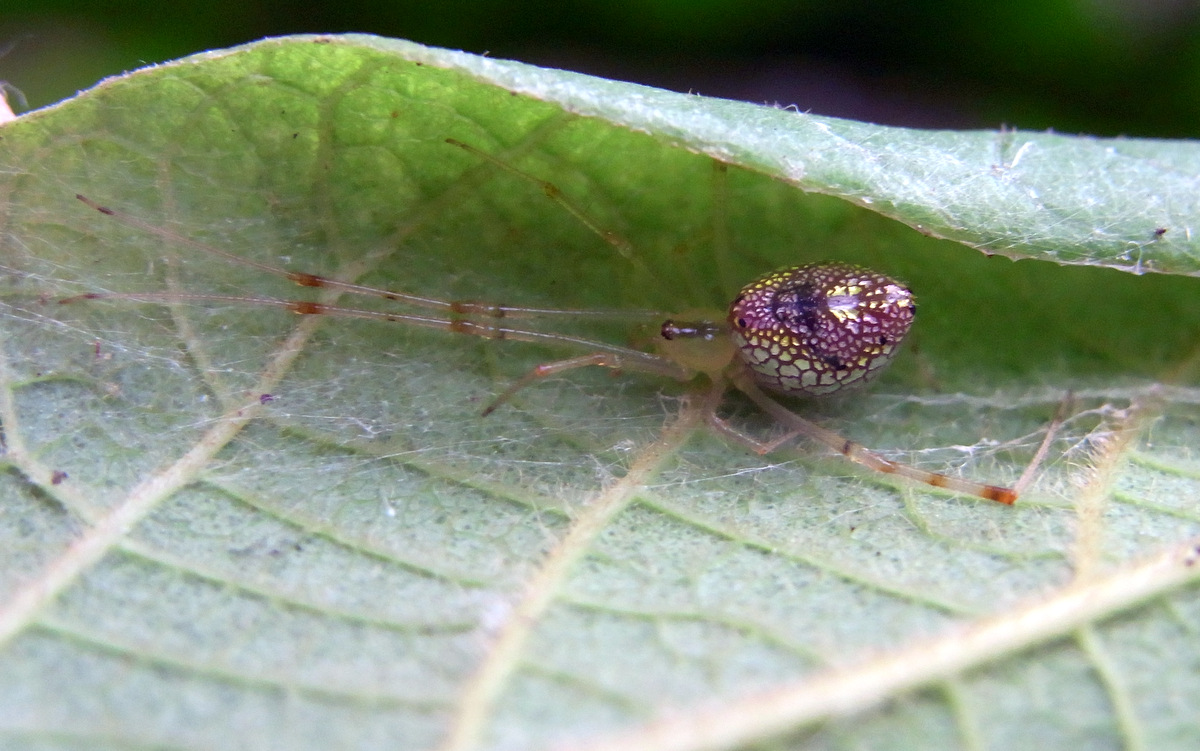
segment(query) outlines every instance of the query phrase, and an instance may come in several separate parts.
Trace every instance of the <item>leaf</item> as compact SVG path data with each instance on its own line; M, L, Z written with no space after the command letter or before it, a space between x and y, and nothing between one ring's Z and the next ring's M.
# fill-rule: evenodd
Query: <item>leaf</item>
M738 748L785 732L788 746L1093 746L1192 747L1199 684L1194 550L1200 533L1197 388L1197 146L1017 133L906 131L696 97L362 36L276 39L137 72L3 126L3 313L0 406L7 465L0 505L0 723L9 746L257 748ZM479 411L532 366L582 351L230 302L185 300L179 294L304 298L287 280L199 249L191 240L260 263L447 299L580 309L722 309L743 284L776 266L826 258L859 262L906 280L921 302L914 344L870 392L794 408L897 461L991 482L1015 483L1061 412L1064 416L1017 507L1005 507L878 475L805 444L759 458L706 429L700 391L654 375L574 370L534 384L486 419ZM562 331L618 344L649 335L622 322L581 320ZM766 439L779 429L733 397L720 410L737 429ZM158 305L113 298L57 305L60 298L89 292L169 293ZM88 209L76 192L184 239L174 240ZM318 289L326 302L375 306Z

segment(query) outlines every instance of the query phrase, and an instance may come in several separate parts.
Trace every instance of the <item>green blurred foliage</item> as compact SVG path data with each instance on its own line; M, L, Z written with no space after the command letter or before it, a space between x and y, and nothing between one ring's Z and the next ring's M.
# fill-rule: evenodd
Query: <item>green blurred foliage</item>
M722 97L796 105L799 109L890 124L926 127L1014 127L1112 135L1186 137L1194 135L1200 118L1200 4L1192 0L1013 0L1003 3L937 0L880 3L849 0L536 0L446 0L436 3L395 0L221 0L180 5L133 0L8 0L0 17L0 44L12 47L0 61L0 77L21 89L33 107L48 105L106 76L147 64L279 34L360 31Z

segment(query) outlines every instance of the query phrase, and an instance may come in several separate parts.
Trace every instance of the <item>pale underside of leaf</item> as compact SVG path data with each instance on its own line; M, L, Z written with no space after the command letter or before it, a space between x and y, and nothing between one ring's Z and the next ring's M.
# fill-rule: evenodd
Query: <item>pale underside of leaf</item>
M1117 744L1184 748L1199 687L1194 578L1200 483L1197 346L1195 145L1021 134L910 132L681 95L369 37L275 40L143 71L4 127L0 412L7 468L0 510L0 738L92 746L489 748L731 748L791 732L787 747L873 746L900 733L922 747ZM833 402L789 405L900 462L1005 484L1025 471L1056 412L1066 413L1020 504L1010 509L872 474L806 444L760 458L706 430L704 384L587 369L536 384L485 420L478 414L495 394L534 365L565 355L555 348L232 304L54 303L80 292L175 292L296 299L304 289L102 216L73 199L76 193L255 262L438 297L544 307L720 310L742 283L775 266L831 257L885 269L917 290L920 313L912 347L873 390ZM556 187L609 237L598 236L532 181L445 142L455 138ZM768 439L779 429L741 400L725 398L719 413L744 431ZM625 323L580 322L569 333L623 345L647 337ZM1013 264L928 235L1029 260ZM348 303L331 289L307 298Z

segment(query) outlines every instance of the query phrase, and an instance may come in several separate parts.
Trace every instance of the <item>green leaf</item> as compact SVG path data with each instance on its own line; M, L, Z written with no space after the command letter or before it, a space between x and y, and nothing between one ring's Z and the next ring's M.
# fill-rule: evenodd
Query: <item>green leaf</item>
M1200 680L1193 550L1200 532L1200 391L1197 387L1200 150L1193 144L1016 133L907 131L667 92L382 39L352 36L271 40L133 73L1 128L0 410L7 468L0 494L0 736L8 747L409 748L737 748L786 733L780 747L1083 747L1193 747ZM575 309L722 310L742 285L777 266L828 258L858 262L907 281L920 300L914 342L872 390L792 408L896 461L992 483L1015 484L1061 415L1019 503L1012 508L880 475L805 443L759 457L706 427L703 387L644 373L580 368L534 383L486 419L480 410L535 364L587 353L587 348L484 339L406 325L183 297L188 294L316 300L381 310L386 302L309 289L193 245L192 241L259 263L444 299ZM549 321L552 330L618 345L651 341L651 332L621 320ZM731 396L718 413L738 430L764 440L782 432L747 403ZM95 292L168 293L157 302L58 299ZM148 223L157 233L87 208L75 193Z

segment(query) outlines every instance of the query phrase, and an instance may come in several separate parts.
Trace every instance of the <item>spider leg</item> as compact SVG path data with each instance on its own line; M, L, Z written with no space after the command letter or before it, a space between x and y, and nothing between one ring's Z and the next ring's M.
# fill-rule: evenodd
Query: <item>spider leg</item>
M804 434L794 428L780 437L767 441L761 441L736 428L714 411L706 417L706 421L718 434L735 443L742 445L760 455L765 455L770 453Z
M636 350L599 352L540 364L514 382L502 392L483 410L482 415L487 416L522 389L544 378L579 368L598 366L617 370L632 370L660 375L683 381L690 378L692 373L681 365L669 359Z
M924 470L886 459L863 446L801 417L774 400L755 384L751 375L739 368L732 377L733 385L763 410L797 433L812 439L836 451L851 460L881 473L900 475L921 483L1010 505L1016 501L1018 493L1013 489L970 481Z
M1074 405L1074 393L1068 392L1060 403L1056 412L1046 429L1046 433L1030 463L1014 485L1014 493L1023 493L1025 488L1032 482L1037 469L1045 458L1053 442Z

